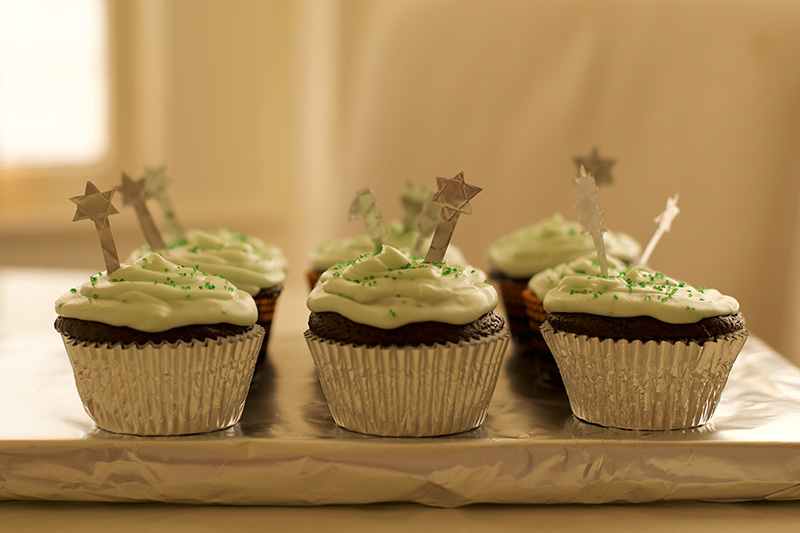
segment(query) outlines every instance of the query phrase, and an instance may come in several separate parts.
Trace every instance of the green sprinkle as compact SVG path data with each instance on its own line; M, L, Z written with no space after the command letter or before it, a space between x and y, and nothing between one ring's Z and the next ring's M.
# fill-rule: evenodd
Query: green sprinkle
M70 291L70 293L74 293L73 294L77 292L77 289L75 288L71 288Z
M614 300L618 300L620 298L616 295L614 295L613 298Z
M397 316L395 312L391 309L390 308L389 313L393 316L391 317L395 317Z
M97 299L98 297L98 295L97 294L93 294L92 297L93 299Z

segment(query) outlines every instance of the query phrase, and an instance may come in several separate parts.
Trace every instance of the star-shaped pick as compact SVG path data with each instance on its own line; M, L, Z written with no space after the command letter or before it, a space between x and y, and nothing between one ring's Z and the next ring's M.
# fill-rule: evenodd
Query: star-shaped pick
M463 171L451 179L436 177L438 190L431 199L432 202L438 203L443 206L443 215L449 219L461 213L468 214L473 214L472 208L469 201L477 195L483 189L466 183L464 179Z
M184 234L184 230L178 219L177 215L167 191L167 187L171 181L166 175L166 166L159 167L146 167L144 179L147 193L158 202L161 209L170 232L175 239L181 239Z
M581 165L587 172L593 176L597 185L612 184L613 180L610 170L615 161L614 159L601 158L596 147L593 147L589 156L585 157L575 157L574 161L580 173Z
M387 232L381 213L371 188L365 188L358 191L350 206L349 217L350 220L355 220L363 218L368 233L375 244L376 251L380 251L382 242Z
M149 196L146 190L146 183L144 178L137 180L133 180L126 174L122 172L122 184L116 188L122 195L123 206L133 206L135 210L142 230L149 245L152 250L161 250L167 247L146 205L146 201Z
M111 203L115 190L101 192L91 181L87 181L84 195L69 198L77 207L73 220L74 221L89 219L96 220L107 219L108 215L120 213Z
M115 190L101 192L92 182L87 181L84 195L69 198L77 207L73 221L91 219L95 224L103 254L108 274L118 269L120 265L114 240L108 220L108 216L119 212L111 202Z
M483 189L465 182L463 171L451 179L436 177L438 190L431 199L431 201L442 205L441 214L428 251L425 258L427 262L441 263L443 259L455 228L460 213L472 214L472 208L469 202Z
M677 206L678 196L677 192L673 197L667 199L665 210L656 217L655 222L659 225L645 248L639 260L639 264L647 265L656 246L662 236L671 230L671 225L675 217L681 212Z

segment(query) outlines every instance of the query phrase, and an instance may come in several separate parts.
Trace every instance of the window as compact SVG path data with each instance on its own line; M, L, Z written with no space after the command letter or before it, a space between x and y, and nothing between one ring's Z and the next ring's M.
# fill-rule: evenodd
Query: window
M85 166L95 165L107 155L109 148L109 108L108 37L106 3L102 0L0 0L0 169Z

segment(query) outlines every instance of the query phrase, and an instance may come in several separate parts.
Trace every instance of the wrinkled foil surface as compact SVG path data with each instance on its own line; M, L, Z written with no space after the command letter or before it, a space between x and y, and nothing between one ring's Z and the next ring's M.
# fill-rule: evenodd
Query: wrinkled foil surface
M756 338L750 337L735 363L715 415L708 424L695 429L664 432L609 429L585 423L572 416L565 393L540 381L530 362L510 353L506 356L486 421L477 429L452 436L419 439L370 437L337 427L331 416L302 335L275 338L266 367L255 377L241 421L231 428L203 435L179 437L135 437L98 430L83 410L59 335L10 336L0 340L0 404L3 422L0 432L0 499L24 499L299 505L344 504L403 501L448 507L477 503L643 502L661 500L800 500L800 371Z
M640 430L667 430L692 428L705 424L712 417L725 386L732 366L748 335L746 330L717 338L701 345L695 342L648 342L605 339L555 331L546 321L540 329L558 364L573 414L581 420L606 427Z
M483 339L466 342L405 347L401 346L369 347L327 341L307 330L304 335L314 362L322 389L335 422L341 427L361 433L380 436L420 437L449 435L475 429L484 422L510 338L510 332L505 328L501 333Z
M71 363L77 389L87 413L100 428L117 433L145 436L164 436L203 433L226 428L236 423L242 414L255 364L265 333L261 326L257 325L246 333L212 340L155 344L149 343L142 346L117 344L111 345L78 342L61 336Z

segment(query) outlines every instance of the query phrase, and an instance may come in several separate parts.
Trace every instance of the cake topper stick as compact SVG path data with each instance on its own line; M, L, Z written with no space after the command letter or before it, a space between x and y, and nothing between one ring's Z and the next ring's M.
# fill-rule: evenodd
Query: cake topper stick
M600 157L597 148L593 147L589 156L583 157L575 157L574 160L580 172L581 166L585 168L587 172L593 176L597 185L612 184L613 180L610 172L611 166L615 163L615 159L605 159Z
M429 203L430 199L433 195L432 191L426 187L407 182L402 191L401 200L404 210L404 215L403 222L405 230L411 230L416 229L417 223L425 208Z
M425 258L425 262L441 263L443 259L457 222L460 213L472 214L472 209L469 201L477 195L482 189L464 182L464 175L463 171L451 179L436 177L438 191L430 201L442 205L440 216L431 244Z
M573 179L578 187L578 200L575 206L580 222L584 228L584 232L591 235L596 248L602 276L608 276L608 268L605 247L603 239L603 234L606 230L600 205L598 190L594 177L581 166L580 175Z
M442 209L442 205L434 202L429 199L422 213L417 220L416 228L418 231L418 237L414 245L414 250L415 254L421 254L422 249L426 240L432 236L438 225Z
M656 217L654 221L658 223L658 227L645 248L644 252L639 260L639 264L646 266L657 244L662 236L671 230L671 225L675 217L679 214L680 210L677 206L678 196L677 192L673 197L667 199L665 210Z
M95 223L103 254L107 272L111 273L120 268L118 256L112 232L108 220L108 216L120 212L110 203L114 193L113 189L102 193L91 181L87 181L84 195L69 198L77 207L73 221L89 219Z
M383 238L388 233L380 211L371 188L365 188L358 191L350 207L349 216L349 220L356 220L363 217L369 235L375 244L376 252L380 251Z
M162 211L170 233L177 239L181 239L185 233L183 228L179 221L170 198L166 191L167 186L170 180L166 175L166 167L162 166L155 168L145 168L145 188L149 197L155 198L159 205Z
M146 205L146 201L149 196L145 188L146 187L145 178L137 180L132 180L128 175L122 172L122 184L116 188L122 195L122 201L124 206L132 205L135 210L142 230L149 245L152 250L161 250L167 247Z

